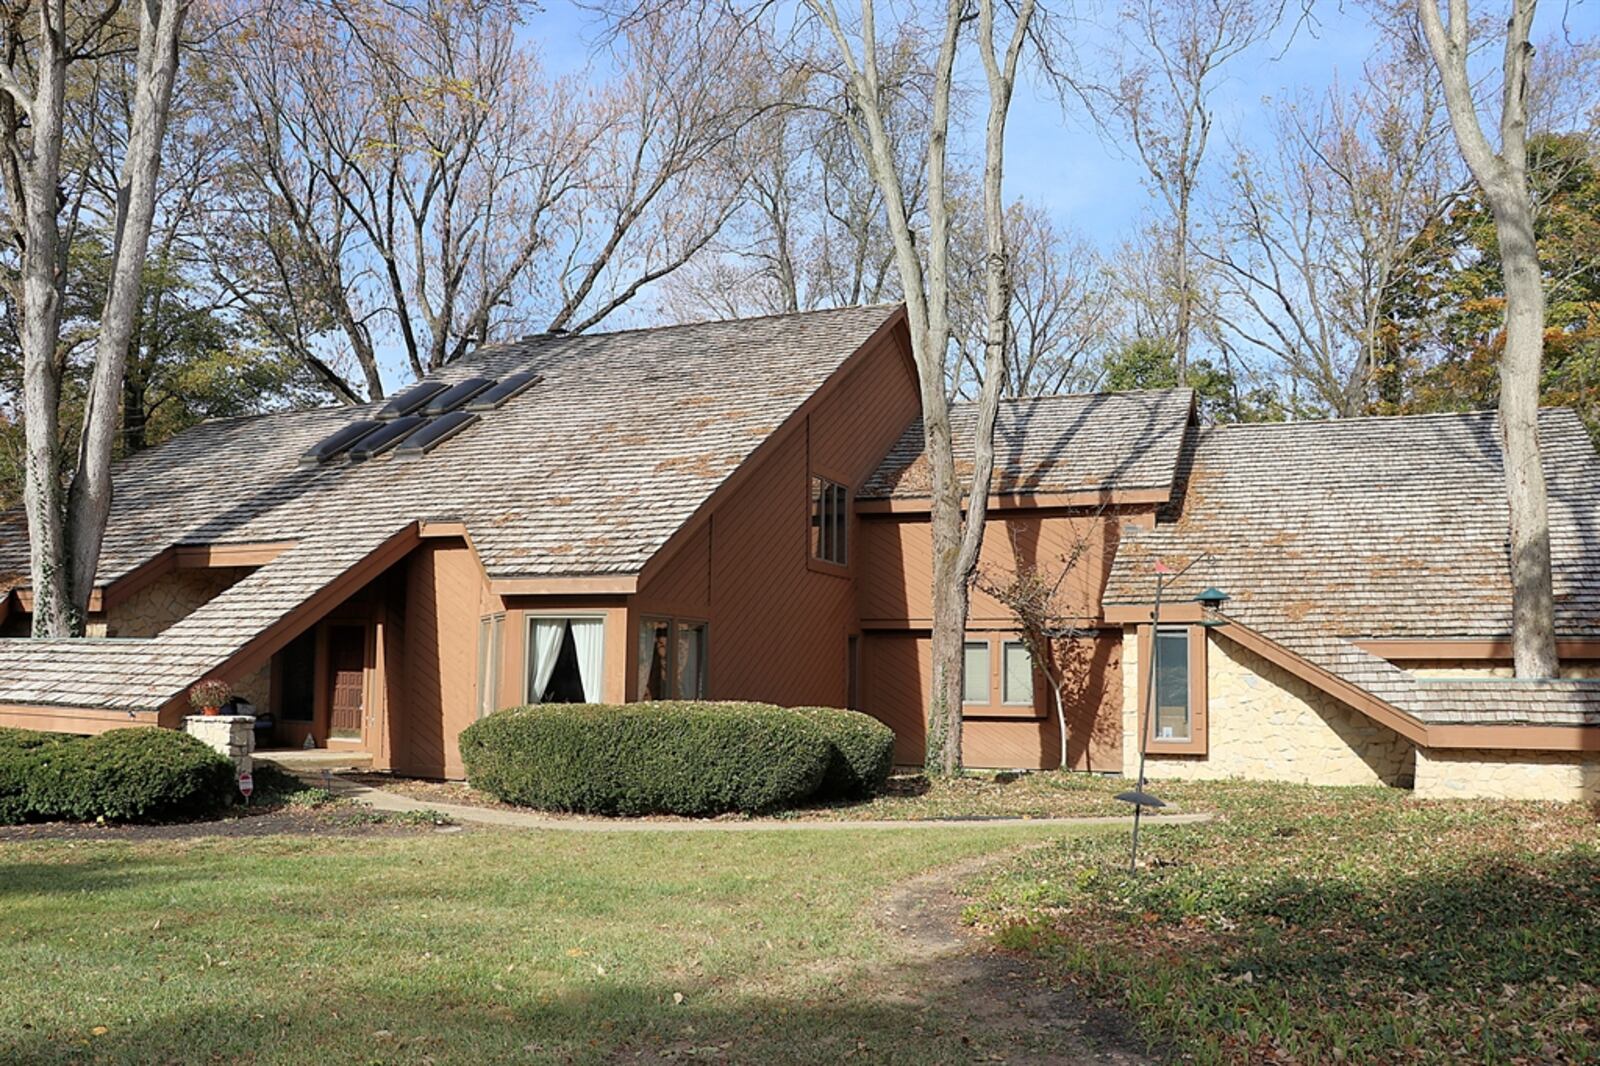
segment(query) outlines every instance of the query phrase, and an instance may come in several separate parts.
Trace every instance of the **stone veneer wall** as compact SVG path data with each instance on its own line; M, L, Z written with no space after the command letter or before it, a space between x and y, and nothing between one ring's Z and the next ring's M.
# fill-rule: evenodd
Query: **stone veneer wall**
M1419 799L1466 798L1600 802L1600 755L1585 755L1578 753L1470 750L1423 750L1417 751L1415 791Z
M88 636L128 638L147 638L156 636L238 582L254 570L250 566L175 570L137 591L104 614L91 616L85 628ZM255 706L259 714L270 706L271 669L269 663L248 676L232 681L235 693Z
M1207 653L1209 734L1207 755L1149 755L1145 772L1151 779L1214 779L1237 778L1335 785L1410 785L1415 769L1415 747L1408 741L1263 658L1214 633L1209 636ZM1131 777L1138 773L1138 685L1124 684L1124 773ZM1126 629L1123 646L1123 675L1130 680L1138 677L1136 630Z

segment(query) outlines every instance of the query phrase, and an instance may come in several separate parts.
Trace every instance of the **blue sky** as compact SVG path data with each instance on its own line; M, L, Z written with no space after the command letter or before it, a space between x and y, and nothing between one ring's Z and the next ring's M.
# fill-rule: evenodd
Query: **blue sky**
M1049 87L1033 84L1018 88L1008 128L1007 161L1008 196L1020 195L1046 206L1059 224L1069 226L1108 250L1137 225L1150 203L1141 168L1097 132L1078 105L1065 111ZM1235 61L1215 95L1217 117L1208 163L1220 167L1228 154L1228 138L1259 128L1264 114L1263 97L1323 91L1336 74L1353 79L1374 46L1374 31L1363 10L1332 5L1318 11L1316 24L1302 24L1291 37L1287 28L1269 43ZM523 32L538 44L550 71L564 73L605 70L611 57L595 53L596 25L588 14L566 0L548 0L543 9L530 14ZM1109 7L1080 7L1087 30L1082 50L1091 55L1096 46L1094 24L1110 24Z

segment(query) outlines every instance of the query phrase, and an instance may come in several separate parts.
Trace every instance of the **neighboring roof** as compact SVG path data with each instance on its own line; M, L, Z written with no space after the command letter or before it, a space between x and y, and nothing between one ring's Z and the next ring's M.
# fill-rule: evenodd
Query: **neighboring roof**
M382 405L341 407L208 422L119 465L98 582L106 585L177 544L254 544L292 540L294 546L155 638L137 641L0 641L0 703L155 709L401 531L424 521L463 523L490 577L634 575L738 467L900 310L894 305L598 334L544 336L487 348L433 376L444 383L534 370L541 381L424 456L303 467L301 452ZM14 583L27 572L27 535L19 523L0 529L0 571Z
M1193 406L1192 389L1171 389L1026 398L1003 401L997 411L995 438L995 471L991 491L996 494L1049 493L1171 488ZM925 454L923 424L920 417L909 427L857 495L864 498L917 498L931 495L931 477ZM952 444L959 474L971 474L977 405L964 402L951 408Z
M1107 605L1149 602L1157 558L1176 568L1210 552L1170 592L1181 600L1212 584L1230 594L1225 615L1423 721L1513 721L1576 724L1600 721L1600 687L1591 683L1425 682L1352 644L1350 638L1491 638L1511 632L1507 509L1496 418L1492 412L1215 427L1198 434L1184 459L1186 488L1153 529L1127 528L1103 597ZM1568 637L1600 637L1600 460L1574 411L1555 408L1541 412L1540 431L1549 491L1557 632Z

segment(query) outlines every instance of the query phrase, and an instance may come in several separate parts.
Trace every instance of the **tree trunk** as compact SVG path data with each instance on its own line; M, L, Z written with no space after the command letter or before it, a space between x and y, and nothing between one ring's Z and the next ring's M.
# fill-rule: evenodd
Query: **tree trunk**
M927 715L925 768L930 772L949 775L961 770L964 649L970 574L961 570L963 531L960 480L955 473L947 408L942 403L935 409L924 406L925 446L934 472L930 516L932 551L932 632L931 637L932 687Z
M1515 674L1526 679L1559 675L1559 661L1554 634L1552 571L1547 496L1538 432L1538 415L1545 307L1527 172L1528 71L1534 51L1529 38L1537 0L1514 0L1506 28L1498 153L1489 143L1480 120L1468 65L1472 24L1465 0L1452 0L1447 23L1434 0L1419 0L1419 20L1437 69L1458 148L1493 213L1506 297L1504 349L1501 357L1500 422L1508 506Z
M1554 627L1552 567L1547 494L1538 431L1538 417L1545 308L1542 277L1534 237L1532 209L1524 189L1511 188L1491 197L1506 292L1504 351L1501 356L1499 410L1509 514L1510 567L1513 590L1513 655L1517 677L1554 677L1560 674Z
M179 37L188 3L147 0L141 11L134 105L117 193L117 212L111 271L95 349L95 363L86 408L78 466L71 483L68 502L69 519L70 591L74 610L79 618L87 611L112 500L111 463L127 357L141 303L143 274L155 206L162 147L178 61Z
M23 298L21 336L24 359L24 406L26 453L24 500L29 529L31 578L34 595L32 630L35 637L70 636L81 627L81 618L73 609L59 423L59 410L62 370L58 348L65 259L58 218L66 59L60 44L66 28L54 25L49 5L41 9L42 38L50 43L41 48L33 97L25 108L32 138L31 158L25 163L22 272Z

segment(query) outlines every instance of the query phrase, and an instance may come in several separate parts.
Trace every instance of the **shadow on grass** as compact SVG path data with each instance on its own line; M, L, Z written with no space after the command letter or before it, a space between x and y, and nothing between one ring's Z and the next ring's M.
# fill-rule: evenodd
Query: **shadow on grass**
M1398 857L1352 835L1350 858L1319 874L1284 873L1293 858L1257 855L1237 865L1180 864L1148 873L1134 886L1119 874L1098 881L1092 895L1115 912L1097 911L1108 926L1091 932L1073 918L1018 924L999 933L1007 946L1052 957L1142 1021L1146 1038L1166 1042L1201 1061L1252 1059L1265 1048L1292 1061L1330 1061L1348 1056L1369 1061L1600 1062L1600 850L1583 843L1542 856L1490 850L1438 859L1432 855Z
M0 1060L8 1063L327 1062L400 1063L556 1062L577 1063L704 1061L830 1066L845 1061L918 1064L973 1061L1054 1062L1079 1061L1067 1048L1079 1037L1071 1018L1036 1030L970 1023L970 1016L951 1013L961 989L931 982L915 995L833 987L813 1001L690 990L680 1004L669 985L601 983L551 994L497 990L488 982L396 979L316 993L266 985L205 1005L167 1000L154 988L140 1018L124 1021L90 1012L73 1030L32 1029L0 1034Z

